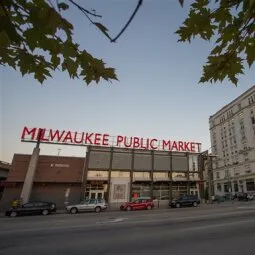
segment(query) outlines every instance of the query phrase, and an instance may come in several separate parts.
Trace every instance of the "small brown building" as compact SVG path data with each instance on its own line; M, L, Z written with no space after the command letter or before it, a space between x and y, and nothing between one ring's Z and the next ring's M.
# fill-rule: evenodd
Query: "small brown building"
M32 200L51 201L56 203L58 208L64 208L64 204L66 200L65 195L67 190L70 190L68 201L79 202L82 195L82 183L85 159L86 158L40 155L35 175L34 182L30 199ZM20 197L24 181L29 164L31 155L18 154L14 154L12 164L7 178L4 184L4 190L2 198L0 202L0 210L4 210L10 206L12 200Z
M4 189L4 182L6 181L9 171L9 170L11 166L10 164L6 162L0 161L0 202L1 200Z

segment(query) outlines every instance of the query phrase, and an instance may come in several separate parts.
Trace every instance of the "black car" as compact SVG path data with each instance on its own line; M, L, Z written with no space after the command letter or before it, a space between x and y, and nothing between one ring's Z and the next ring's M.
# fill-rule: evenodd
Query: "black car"
M169 206L173 208L173 207L176 208L191 206L197 207L200 202L200 201L197 196L191 195L184 195L182 196L181 196L177 199L173 199L169 204Z
M30 215L39 215L37 214L47 215L56 212L56 204L51 202L46 202L37 201L33 202L29 202L17 207L11 208L5 212L5 215L8 216L12 217Z
M243 193L239 193L237 196L238 200L241 201L249 201L254 199L254 198L253 194Z

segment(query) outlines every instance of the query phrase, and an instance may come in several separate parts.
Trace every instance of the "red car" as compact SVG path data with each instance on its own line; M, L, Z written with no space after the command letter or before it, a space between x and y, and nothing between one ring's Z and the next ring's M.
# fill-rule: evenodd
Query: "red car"
M120 210L124 210L128 211L135 210L146 210L144 209L150 210L154 208L154 204L152 199L151 198L147 198L141 197L136 199L132 202L128 202L124 203L120 206Z

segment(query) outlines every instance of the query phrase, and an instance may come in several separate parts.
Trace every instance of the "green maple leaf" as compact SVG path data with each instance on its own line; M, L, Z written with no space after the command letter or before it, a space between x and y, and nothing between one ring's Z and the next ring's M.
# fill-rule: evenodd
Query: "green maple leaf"
M62 2L58 4L58 7L61 11L61 9L64 10L65 10L69 9L69 5L65 4L67 3Z
M111 38L108 33L109 30L103 25L100 23L96 23L98 22L94 23L100 30L100 31L106 35L108 39L109 38L111 41Z

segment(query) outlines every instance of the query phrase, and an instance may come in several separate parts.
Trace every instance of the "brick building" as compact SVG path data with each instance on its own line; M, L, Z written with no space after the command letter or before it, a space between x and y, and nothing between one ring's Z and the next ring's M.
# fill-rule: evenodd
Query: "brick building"
M40 155L39 158L34 180L31 196L30 200L35 200L52 201L57 203L58 208L64 207L66 188L70 188L69 200L73 202L78 202L82 195L81 187L85 158ZM14 198L19 198L22 190L23 184L30 161L31 155L15 154L14 155L7 179L4 183L4 189L3 196L0 203L0 209L4 209L9 207L11 202Z
M6 162L0 161L0 202L1 200L4 189L4 182L6 181L9 171L9 170L11 166L10 164Z

